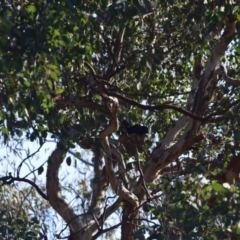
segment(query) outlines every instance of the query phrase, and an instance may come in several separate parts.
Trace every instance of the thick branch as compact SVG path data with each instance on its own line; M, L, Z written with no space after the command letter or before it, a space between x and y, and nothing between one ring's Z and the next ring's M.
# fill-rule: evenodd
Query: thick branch
M184 133L177 143L176 143L171 146L172 143L168 141L168 146L160 143L152 154L150 158L147 162L144 168L144 173L146 182L150 182L154 180L157 176L159 171L165 167L168 164L173 161L190 148L191 146L200 141L204 138L203 134L197 135L200 128L201 122L204 118L202 118L212 96L216 88L217 80L215 72L216 68L220 62L221 57L223 56L235 32L235 23L228 23L227 21L225 31L220 40L214 48L206 66L204 74L200 77L200 81L198 86L198 90L194 98L193 109L193 115L186 113L182 108L180 112L191 117L186 125L186 128ZM136 193L141 201L144 194L141 185L140 180L138 185L134 192ZM183 122L188 120L183 118L182 120ZM173 129L177 134L176 130L181 128ZM170 134L173 139L175 135ZM180 109L175 109L171 107L171 108L178 111ZM164 108L165 106L161 106Z
M110 114L109 110L105 107L101 105L99 105L91 101L84 101L73 99L69 99L67 100L58 100L57 102L63 105L69 106L82 107L83 107L96 111L106 114L108 117Z
M114 92L106 91L106 93L110 96L114 96L134 106L136 106L141 109L146 110L154 111L157 110L171 109L174 110L199 121L205 121L206 119L195 115L192 113L182 108L178 107L168 104L162 104L156 105L154 106L141 104L133 100L126 97L120 95Z
M208 88L211 84L212 80L216 80L212 77L214 77L215 71L216 69L219 65L221 58L225 53L225 52L235 33L235 22L229 23L226 19L226 24L225 31L219 41L214 48L205 68L205 71L200 80L200 81L196 95L194 104L193 109L194 114L198 116L202 116L211 98L214 91L209 91Z
M110 135L118 130L119 125L117 117L118 107L118 99L109 97L104 94L102 94L102 98L108 103L112 105L111 108L111 124L105 130L101 132L100 136L103 152L104 150L105 156L105 166L106 170L111 186L116 193L123 199L131 204L134 208L138 206L138 201L137 197L125 188L122 184L118 184L117 178L113 168L112 158L112 154L109 143L108 138Z
M154 180L158 175L158 172L162 170L163 168L176 159L182 154L185 152L192 146L204 139L204 135L202 134L195 136L189 137L185 134L179 139L177 143L172 146L168 149L164 151L156 151L151 157L144 168L144 173L146 182L150 182Z
M103 174L103 169L101 165L101 158L100 154L96 151L94 154L93 160L94 166L94 177L91 182L92 194L91 201L89 209L89 212L92 212L97 217L98 217L100 213L100 209L102 208L102 199L104 199L109 183L107 178L105 174Z
M49 201L49 202L54 209L63 219L68 225L69 222L69 225L73 234L73 238L77 240L78 239L85 239L90 240L91 238L91 233L85 234L88 236L83 237L81 236L81 232L80 232L84 226L81 221L80 217L75 213L71 206L68 205L62 197L60 192L60 188L58 176L59 169L66 155L67 150L63 150L64 147L58 144L57 148L54 150L51 156L51 160L48 165L47 174L47 194Z

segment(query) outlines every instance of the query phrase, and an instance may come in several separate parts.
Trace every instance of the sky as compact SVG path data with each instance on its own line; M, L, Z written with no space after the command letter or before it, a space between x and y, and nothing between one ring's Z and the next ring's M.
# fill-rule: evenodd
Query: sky
M0 157L0 177L6 176L9 173L16 177L16 170L23 159L37 151L32 157L26 160L22 165L20 173L20 177L26 177L31 180L35 178L36 182L39 186L45 186L46 182L46 176L47 162L48 158L54 150L57 144L52 139L48 138L47 141L38 152L39 145L38 143L29 141L23 138L21 140L17 139L8 143L7 147L3 144L1 144ZM74 208L81 204L81 199L76 197L76 192L80 189L77 184L78 181L88 181L92 179L93 167L83 163L73 155L68 153L63 163L59 172L59 178L62 185L62 194L68 203L69 202ZM76 147L75 149L71 149L71 152L80 152L82 159L91 163L92 153ZM53 212L54 220L57 224L56 228L59 233L65 225L61 218L59 217ZM115 214L115 216L111 216L107 222L110 225L116 224L120 220L118 215ZM67 166L66 160L68 156L71 156L71 166ZM44 170L39 176L37 169L43 165ZM20 187L31 187L28 183L21 182ZM74 165L75 159L77 164L76 169ZM65 237L69 232L63 232ZM112 190L107 194L113 195ZM76 213L81 214L81 210ZM120 236L118 232L116 236ZM32 171L35 174L31 174ZM81 196L80 191L79 194Z

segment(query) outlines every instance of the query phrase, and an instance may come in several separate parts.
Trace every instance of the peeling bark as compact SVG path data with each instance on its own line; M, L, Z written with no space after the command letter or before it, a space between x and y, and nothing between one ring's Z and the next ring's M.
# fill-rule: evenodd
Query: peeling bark
M58 177L59 169L66 155L67 150L63 150L58 146L53 152L51 156L51 160L48 165L47 174L47 193L49 200L50 204L53 208L63 219L69 226L74 236L73 237L74 240L80 239L81 235L80 231L83 227L81 223L80 217L74 213L74 211L64 200L61 196L60 191L60 186ZM84 238L87 239L91 239L89 238Z
M181 155L193 145L201 141L204 137L203 133L199 133L201 122L193 118L189 118L183 115L168 132L165 137L155 149L154 149L143 170L146 182L150 182L154 180L162 169ZM235 32L235 22L229 23L226 21L225 31L219 41L214 48L202 75L199 74L200 78L199 83L196 76L193 77L193 83L192 90L197 87L197 91L195 96L190 93L187 103L187 108L192 108L193 115L203 117L211 98L214 93L218 81L215 74L216 69L219 65L221 57L223 56L229 43L230 43ZM134 193L138 196L141 203L145 194L140 181L134 191ZM185 128L184 134L178 139L177 143L173 143L179 134L180 130ZM198 60L198 65L200 64Z
M60 215L70 227L73 234L73 239L91 239L93 232L99 229L98 235L101 233L100 224L103 224L106 218L118 207L120 202L124 202L123 212L122 233L121 239L128 240L133 240L133 234L137 227L138 207L146 197L147 194L142 185L142 181L151 182L155 180L162 169L175 160L192 146L204 139L204 134L200 132L201 125L204 124L203 119L211 98L215 91L218 81L217 75L219 72L220 59L224 54L231 39L235 31L235 23L229 23L226 21L225 31L219 41L214 48L204 69L200 56L195 59L195 64L193 70L193 77L192 90L188 97L187 103L185 109L181 109L170 105L161 105L153 107L137 103L127 98L114 93L109 92L105 89L97 86L99 92L106 106L97 106L99 111L107 113L110 118L110 124L100 134L100 138L105 160L105 168L103 169L100 163L100 155L95 152L94 165L95 177L91 185L93 192L92 199L88 213L84 218L75 214L73 210L63 199L60 194L60 189L58 179L58 170L67 152L57 148L52 155L52 163L49 165L47 175L47 190L49 201L52 206ZM117 98L121 99L143 109L153 110L172 109L176 110L184 114L169 130L158 146L154 150L143 168L144 181L140 176L138 183L133 192L131 191L119 181L114 170L113 158L114 150L120 168L123 173L126 168L120 154L115 148L110 146L108 138L113 133L117 131L119 126L117 116L119 103ZM119 197L118 201L109 208L97 219L100 214L102 206L101 199L105 196L106 188L108 181L115 192ZM119 42L116 42L116 46L114 54L115 64L114 72L121 57L122 46L125 27L119 34ZM224 76L227 81L232 82L226 74ZM107 180L102 174L106 170ZM93 79L96 75L95 71L92 71ZM180 137L179 134L184 128L184 132ZM108 97L111 95L117 97Z
M91 201L88 213L89 212L93 213L97 218L100 214L102 206L102 199L104 199L109 183L107 178L103 173L103 169L101 165L101 157L99 153L95 151L94 155L95 155L93 159L94 163L94 180L93 178L91 182L92 194Z
M124 207L122 220L121 233L121 240L131 240L133 239L133 235L135 224L133 223L137 222L133 220L133 217L132 215L130 218L130 215L135 209L131 204L127 203L125 203ZM134 218L136 218L136 214L133 215L135 216Z
M92 233L98 228L94 224L94 228L89 228L95 221L95 215L91 213L81 215L77 215L72 208L61 196L59 180L58 176L60 167L66 155L67 150L64 150L64 142L62 145L58 144L57 148L54 150L51 156L51 160L48 165L47 174L47 194L50 204L53 208L63 219L70 228L71 235L71 239L77 240L81 239L88 240L92 239ZM92 208L94 211L93 205L97 206L94 201L92 204Z
M122 230L123 239L132 239L133 229L133 224L135 221L129 214L138 207L138 198L121 183L120 184L118 180L114 171L112 160L112 151L109 144L108 138L113 132L117 131L119 126L117 117L118 105L118 99L109 97L104 94L103 93L102 98L111 105L111 113L112 111L111 120L111 124L105 129L101 132L100 137L103 150L105 154L105 166L109 181L112 188L121 199L125 202L124 211ZM119 162L121 161L119 158Z
M112 188L119 196L121 198L126 201L130 203L135 207L139 206L138 205L138 201L137 197L121 184L118 184L118 181L115 173L113 168L112 157L112 152L109 144L108 137L110 135L114 132L117 131L119 126L117 117L118 105L118 100L115 98L109 98L105 95L103 98L108 101L112 104L111 111L112 111L111 120L111 124L106 129L101 132L100 136L103 152L104 150L105 156L105 166L109 181Z

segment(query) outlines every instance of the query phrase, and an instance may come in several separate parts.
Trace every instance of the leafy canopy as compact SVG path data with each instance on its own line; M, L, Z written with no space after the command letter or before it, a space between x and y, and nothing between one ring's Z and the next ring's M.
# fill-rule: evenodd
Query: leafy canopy
M109 156L104 148L102 133L110 126L114 127L113 102L116 97L119 104L116 116L119 122L126 119L133 124L142 124L149 127L148 138L144 145L144 149L138 148L138 153L131 155L127 150L128 143L118 152L119 143L124 131L118 127L109 137L111 153L117 151L127 165L124 173L130 180L126 187L132 193L136 195L139 201L138 210L142 208L144 212L143 228L133 229L123 222L121 224L123 237L126 229L130 229L131 234L138 238L147 232L150 239L161 239L178 235L218 239L239 235L239 185L232 185L238 178L238 149L240 136L239 125L239 80L232 79L239 77L240 44L239 46L240 16L239 4L234 1L221 0L211 1L136 1L76 1L72 0L46 1L20 1L0 1L0 104L0 125L3 141L6 145L17 138L25 138L42 146L51 134L52 139L59 143L57 149L67 152L77 144L83 149L91 149L95 159ZM107 173L109 180L99 179L107 164L97 163L101 173L99 176L96 163L88 161L89 165L95 165L91 176L107 191L109 183L114 191L109 172ZM134 211L123 201L118 208L129 214ZM48 160L48 177L54 164L54 153ZM118 162L113 167L117 177L121 181L120 166ZM46 198L58 213L49 194ZM65 160L69 166L73 163L69 155ZM90 186L90 181L84 182L85 192ZM44 170L44 166L35 169L40 175ZM90 210L96 208L89 197ZM98 229L97 237L104 233L103 229ZM130 168L130 161L139 163ZM6 179L1 179L4 184L10 184ZM7 176L15 182L20 179ZM80 153L76 153L75 158L81 158ZM49 177L45 183L49 186ZM100 196L106 200L107 195ZM228 67L228 75L224 69ZM227 181L229 185L222 185ZM152 197L148 197L147 190ZM133 223L134 219L128 220Z

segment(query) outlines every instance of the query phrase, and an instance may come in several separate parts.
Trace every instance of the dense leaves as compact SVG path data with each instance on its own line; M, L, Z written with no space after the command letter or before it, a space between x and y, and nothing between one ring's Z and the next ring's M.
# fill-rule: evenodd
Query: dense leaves
M50 230L44 222L41 222L44 218L46 221L49 216L43 216L42 213L43 211L47 213L49 212L49 205L44 204L40 198L36 197L36 193L27 188L23 188L20 192L18 184L10 187L1 187L0 191L1 195L0 228L0 233L1 239L29 239L27 240L39 238L39 239L43 239L47 236L47 232L50 232ZM34 203L24 201L25 195L30 199L34 197Z
M100 211L104 219L108 198L114 189L108 189L110 176L105 180L106 173L102 159L108 155L101 144L101 133L112 123L112 103L109 99L117 98L119 103L117 117L120 123L127 119L132 125L141 124L149 129L148 136L136 136L131 132L126 133L121 125L109 139L114 169L119 182L138 197L140 204L137 209L144 212L138 215L139 221L131 225L143 227L130 230L129 237L141 238L144 234L151 239L174 239L180 236L189 238L226 239L239 236L239 175L240 171L239 156L240 125L239 108L240 10L237 1L218 0L214 1L136 1L76 1L72 0L48 1L18 1L0 1L0 124L3 146L8 148L12 142L23 139L37 144L41 147L46 145L50 138L58 143L57 149L62 152L73 153L77 145L81 147L73 156L67 156L65 162L68 166L77 168L76 159L80 159L81 163L92 167L78 186L81 190L80 195L73 190L77 188L64 186L64 190L68 189L68 194L76 194L81 200L81 215L94 210L92 195L105 204ZM52 179L50 168L56 163L53 153L49 160L36 165L34 170L27 175L28 180L36 170L39 176L48 168L46 184ZM23 181L19 175L20 167L35 154L28 153L14 174L1 177L2 183L7 185L17 181ZM15 224L25 227L20 221L27 221L32 224L30 216L21 216L7 223L13 226L11 231L15 233ZM85 149L93 154L92 160L83 161L81 152ZM22 239L27 239L29 231L19 228L22 235L15 235ZM132 217L132 211L121 223L123 239L125 223ZM125 200L116 209L122 209L125 214L129 208ZM96 238L108 231L101 226L97 229ZM39 229L37 224L32 226L29 236ZM94 192L95 184L101 184L101 191ZM118 159L119 155L126 166L121 166ZM100 215L95 216L103 225ZM46 197L55 210L55 205ZM119 222L115 221L111 226Z

